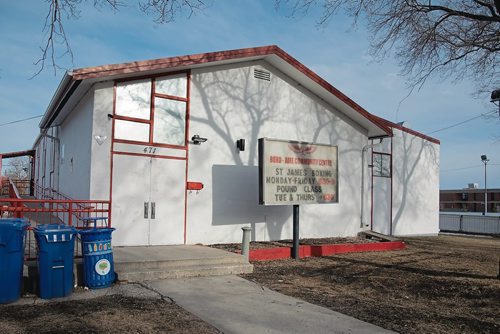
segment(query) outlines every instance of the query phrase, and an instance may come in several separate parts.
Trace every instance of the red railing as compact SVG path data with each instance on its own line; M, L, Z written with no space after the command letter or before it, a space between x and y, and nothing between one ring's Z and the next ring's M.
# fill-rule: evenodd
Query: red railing
M78 228L86 228L85 218L90 218L103 217L106 222L97 227L109 227L110 225L107 219L109 216L109 201L99 200L54 200L34 199L12 198L0 198L0 215L4 218L11 217L28 219L36 225L41 224L64 224Z
M86 218L105 218L98 220L99 224L97 227L110 227L109 215L110 211L109 201L105 200L74 200L53 190L45 189L41 187L37 187L37 195L41 195L46 198L40 198L34 199L21 197L15 183L10 181L9 198L0 198L0 217L4 218L9 217L28 219L31 225L27 234L26 247L26 257L30 259L34 258L36 251L36 247L32 230L39 224L63 224L75 227L79 229L88 227ZM75 255L81 255L81 251L77 245Z

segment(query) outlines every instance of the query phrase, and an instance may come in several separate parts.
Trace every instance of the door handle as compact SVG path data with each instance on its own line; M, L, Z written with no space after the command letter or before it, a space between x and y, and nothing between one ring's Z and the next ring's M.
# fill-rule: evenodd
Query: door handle
M149 202L144 202L144 217L146 220L149 216Z
M155 219L155 202L152 202L151 205L151 219Z

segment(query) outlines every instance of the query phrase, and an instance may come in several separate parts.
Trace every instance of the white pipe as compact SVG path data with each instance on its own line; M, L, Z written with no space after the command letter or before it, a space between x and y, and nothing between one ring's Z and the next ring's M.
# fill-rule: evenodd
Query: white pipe
M360 227L363 228L369 225L365 225L364 218L364 180L365 160L365 154L367 150L381 144L384 138L380 138L380 142L378 143L365 145L362 149L362 161L361 165L362 169L361 180L361 206L360 223Z

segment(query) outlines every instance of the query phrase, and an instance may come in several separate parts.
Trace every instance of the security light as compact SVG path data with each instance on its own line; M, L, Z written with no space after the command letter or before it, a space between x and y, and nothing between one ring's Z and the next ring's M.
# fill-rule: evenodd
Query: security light
M193 144L196 145L201 145L199 144L203 143L207 141L207 138L203 138L198 135L194 135L191 139Z
M485 162L490 161L488 160L486 155L481 155L481 159L483 162L487 161Z

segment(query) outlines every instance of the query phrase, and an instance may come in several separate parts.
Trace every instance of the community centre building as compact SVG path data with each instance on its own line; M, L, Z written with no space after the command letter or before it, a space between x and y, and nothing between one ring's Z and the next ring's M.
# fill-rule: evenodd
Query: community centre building
M370 230L389 235L424 235L437 233L439 217L439 141L410 129L373 115L277 46L265 46L77 69L65 74L40 124L41 131L35 143L35 182L42 187L53 189L75 199L110 200L110 224L117 229L112 238L115 246L231 243L241 241L241 227L252 226L252 240L262 241L292 238L292 201L286 202L299 187L303 194L294 198L311 199L319 204L300 204L300 238L355 236L359 231ZM283 177L268 179L282 184L272 185L276 198L284 202L267 205L260 199L263 180L259 168L259 146L264 140L285 142L293 157L285 156L283 161L293 163L294 168L274 170L284 172ZM319 145L327 147L333 156L323 160L305 158L313 155ZM328 165L329 172L321 172L313 164ZM327 195L319 195L327 185L334 189ZM270 162L280 157L273 155Z

